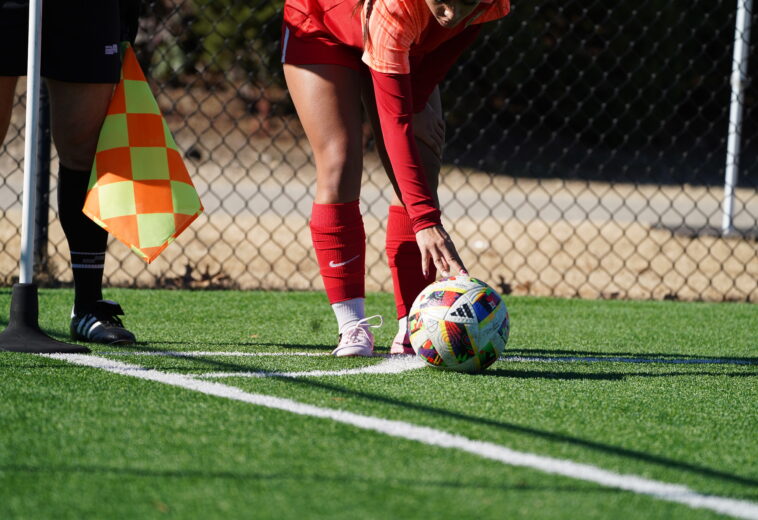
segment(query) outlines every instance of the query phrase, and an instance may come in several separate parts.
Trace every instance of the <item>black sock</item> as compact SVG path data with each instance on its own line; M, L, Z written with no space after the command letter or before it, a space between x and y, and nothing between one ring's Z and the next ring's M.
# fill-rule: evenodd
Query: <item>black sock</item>
M107 232L95 223L82 212L91 172L74 170L61 165L59 172L58 187L58 205L59 217L70 249L75 291L75 313L82 306L102 299L102 280L107 239Z

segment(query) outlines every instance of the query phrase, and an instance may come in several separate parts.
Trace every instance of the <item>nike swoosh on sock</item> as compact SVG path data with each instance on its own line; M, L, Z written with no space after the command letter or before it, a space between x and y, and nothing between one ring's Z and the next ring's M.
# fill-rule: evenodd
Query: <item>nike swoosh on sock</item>
M356 256L350 259L343 262L336 263L333 260L329 262L329 266L333 268L335 268L343 266L359 258L360 256L361 255L356 255Z

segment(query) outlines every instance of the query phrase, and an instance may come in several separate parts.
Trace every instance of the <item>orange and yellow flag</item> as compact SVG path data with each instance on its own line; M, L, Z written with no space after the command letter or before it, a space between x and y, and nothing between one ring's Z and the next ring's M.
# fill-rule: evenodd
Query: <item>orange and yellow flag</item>
M83 212L91 219L133 250L149 264L204 210L177 146L140 67L133 50L128 44L124 44L121 80L117 85L101 130Z

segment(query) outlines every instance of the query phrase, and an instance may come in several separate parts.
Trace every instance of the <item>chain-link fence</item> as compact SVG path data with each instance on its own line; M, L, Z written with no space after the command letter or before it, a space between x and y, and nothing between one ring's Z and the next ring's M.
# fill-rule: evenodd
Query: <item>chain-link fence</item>
M731 234L721 233L737 2L626 0L612 3L569 0L562 2L515 2L508 18L487 25L477 44L454 67L442 88L447 122L447 143L440 192L444 220L470 271L508 293L613 298L654 298L758 301L758 88L748 81L741 100L744 114ZM150 267L118 243L111 244L106 273L109 284L131 286L315 289L322 287L307 225L314 191L315 172L310 150L284 88L278 49L282 1L198 0L156 0L145 5L137 49L204 202L206 212ZM0 163L0 279L9 284L16 274L19 256L23 141L23 98L21 91ZM392 290L384 251L384 226L391 189L367 133L362 209L367 229L367 282L370 290ZM51 197L48 247L39 254L41 283L69 283L68 252L56 215L55 197ZM758 72L754 46L749 46L747 71ZM56 189L54 158L51 191Z

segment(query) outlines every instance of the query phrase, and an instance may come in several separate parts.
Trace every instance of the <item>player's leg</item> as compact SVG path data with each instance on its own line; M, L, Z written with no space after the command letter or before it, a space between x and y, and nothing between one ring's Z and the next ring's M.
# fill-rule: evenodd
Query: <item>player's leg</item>
M70 250L75 292L75 299L71 322L71 334L75 339L111 344L125 344L134 342L134 335L124 327L119 317L124 312L117 303L102 299L102 282L108 234L82 213L100 131L113 91L120 74L120 58L117 45L122 39L122 25L130 21L121 19L119 0L102 0L94 3L83 0L72 0L68 2L47 2L43 27L43 74L47 79L51 103L51 130L59 159L58 196L59 216Z
M102 283L108 236L106 231L91 220L82 212L100 130L112 95L114 84L74 83L53 80L48 80L51 103L51 130L59 157L58 198L58 211L61 224L69 246L75 293L74 307L72 312L71 333L74 339L111 344L126 344L135 342L134 335L124 327L119 317L124 312L119 305L109 300L103 300Z
M13 108L14 96L18 78L26 73L26 49L28 37L28 8L18 3L0 1L0 54L0 150L4 142L10 122Z
M390 352L394 354L413 353L408 336L407 327L407 316L414 299L423 288L435 280L436 273L433 268L425 278L421 266L421 254L416 241L410 218L399 196L399 190L384 146L370 84L364 87L364 101L373 127L378 153L394 187L387 223L386 250L393 283L398 322L398 332L393 341ZM419 152L430 188L436 197L444 136L444 122L442 118L441 102L438 88L436 88L424 110L414 115L414 131Z
M13 108L14 96L18 77L8 76L0 76L0 148L2 148L9 126Z
M316 166L316 192L310 226L314 246L327 296L336 316L341 340L334 352L337 356L371 355L373 351L373 337L365 318L365 232L359 206L360 187L362 170L361 107L361 81L359 72L351 68L335 65L285 65L284 70L289 91L312 149Z

